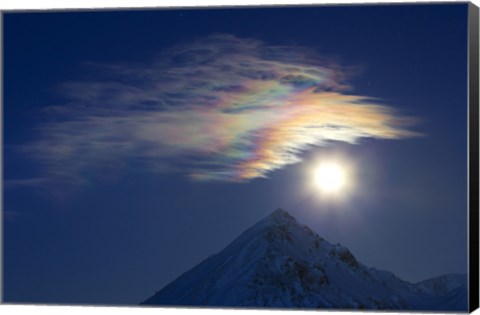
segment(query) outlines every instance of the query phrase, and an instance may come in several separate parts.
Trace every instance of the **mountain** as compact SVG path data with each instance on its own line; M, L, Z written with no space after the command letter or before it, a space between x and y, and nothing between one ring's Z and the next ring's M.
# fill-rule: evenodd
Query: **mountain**
M247 230L220 252L208 258L190 270L186 272L142 303L142 305L169 305L198 306L294 308L330 308L353 309L439 310L452 311L467 310L467 279L465 275L448 275L414 284L402 280L390 272L368 267L359 262L346 247L331 244L306 226L300 224L286 211L278 209Z
M434 278L415 283L416 291L431 296L431 305L430 309L437 310L451 310L462 311L466 310L468 303L468 280L466 274L447 274ZM426 300L416 303L425 303Z
M467 276L464 274L449 274L418 282L416 285L419 291L428 293L436 295L446 295L451 292L457 288L462 286L467 283Z

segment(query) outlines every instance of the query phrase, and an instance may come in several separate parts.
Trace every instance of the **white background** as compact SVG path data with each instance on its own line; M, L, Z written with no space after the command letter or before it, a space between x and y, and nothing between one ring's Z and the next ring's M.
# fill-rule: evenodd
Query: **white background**
M39 1L23 0L4 0L0 2L0 10L21 9L64 9L87 8L119 8L152 7L191 6L209 6L256 5L307 4L321 4L332 3L337 4L360 3L399 3L428 2L426 1L397 1L365 0L361 1L343 0L325 0L321 1L309 0L214 0L200 0L194 1L188 0L164 1L156 0L85 0L81 1L53 0L43 0ZM216 315L275 315L279 314L288 315L312 314L314 311L293 311L277 310L273 311L247 310L192 309L152 308L108 307L59 306L12 306L0 305L0 314L11 315L27 314L56 315L84 314L131 315L163 315L167 314L180 315L205 315L209 314ZM349 314L359 314L359 312L315 311L316 313L323 314L332 313L340 315ZM362 312L362 314L379 314L379 312ZM471 1L480 7L480 0ZM473 314L480 315L480 311L478 310Z

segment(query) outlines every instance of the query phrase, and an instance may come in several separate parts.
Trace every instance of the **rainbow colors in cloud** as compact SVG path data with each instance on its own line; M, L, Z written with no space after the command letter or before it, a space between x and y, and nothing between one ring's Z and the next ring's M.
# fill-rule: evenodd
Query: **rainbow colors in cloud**
M135 161L135 166L158 172L174 171L181 172L196 180L246 181L259 177L266 177L270 172L301 161L303 152L315 146L327 146L333 141L355 143L362 138L398 139L417 135L406 129L415 121L408 117L399 117L394 110L363 97L344 93L348 90L343 69L309 49L295 46L275 46L256 40L239 38L230 35L218 34L164 50L149 62L106 65L90 64L97 69L94 80L64 84L70 102L62 106L51 107L47 111L57 119L42 126L40 138L30 148L45 165L50 175L76 181L84 174L100 169L105 165L123 167Z

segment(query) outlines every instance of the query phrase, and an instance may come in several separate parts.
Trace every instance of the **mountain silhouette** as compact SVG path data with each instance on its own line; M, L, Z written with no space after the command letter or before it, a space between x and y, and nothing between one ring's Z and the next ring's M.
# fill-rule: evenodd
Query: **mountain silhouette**
M402 310L467 311L467 275L447 275L413 284L397 277L393 273L366 266L359 262L346 247L329 243L308 227L299 223L285 210L277 209L247 230L220 252L208 258L188 271L144 301L140 305L187 306L274 308L290 308L383 309Z

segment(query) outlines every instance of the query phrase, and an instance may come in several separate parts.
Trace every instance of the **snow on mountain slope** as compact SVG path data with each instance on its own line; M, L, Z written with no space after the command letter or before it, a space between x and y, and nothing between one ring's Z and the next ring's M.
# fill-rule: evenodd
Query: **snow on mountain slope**
M244 232L223 250L215 255L211 256L156 293L141 304L150 305L224 306L239 307L335 308L354 309L421 309L466 310L466 304L461 298L466 295L461 290L462 281L453 276L438 280L428 280L415 285L400 279L391 273L367 267L360 263L347 248L329 243L307 227L300 224L286 211L278 209Z
M424 292L436 295L445 295L457 288L467 284L467 276L464 274L448 274L426 280L416 283L416 286L420 292Z
M465 311L468 303L468 280L466 274L448 274L419 282L415 284L416 291L420 293L420 296L425 295L430 296L422 301L421 300L416 303L419 308L435 310L440 310ZM432 301L422 307L422 303L430 299Z

